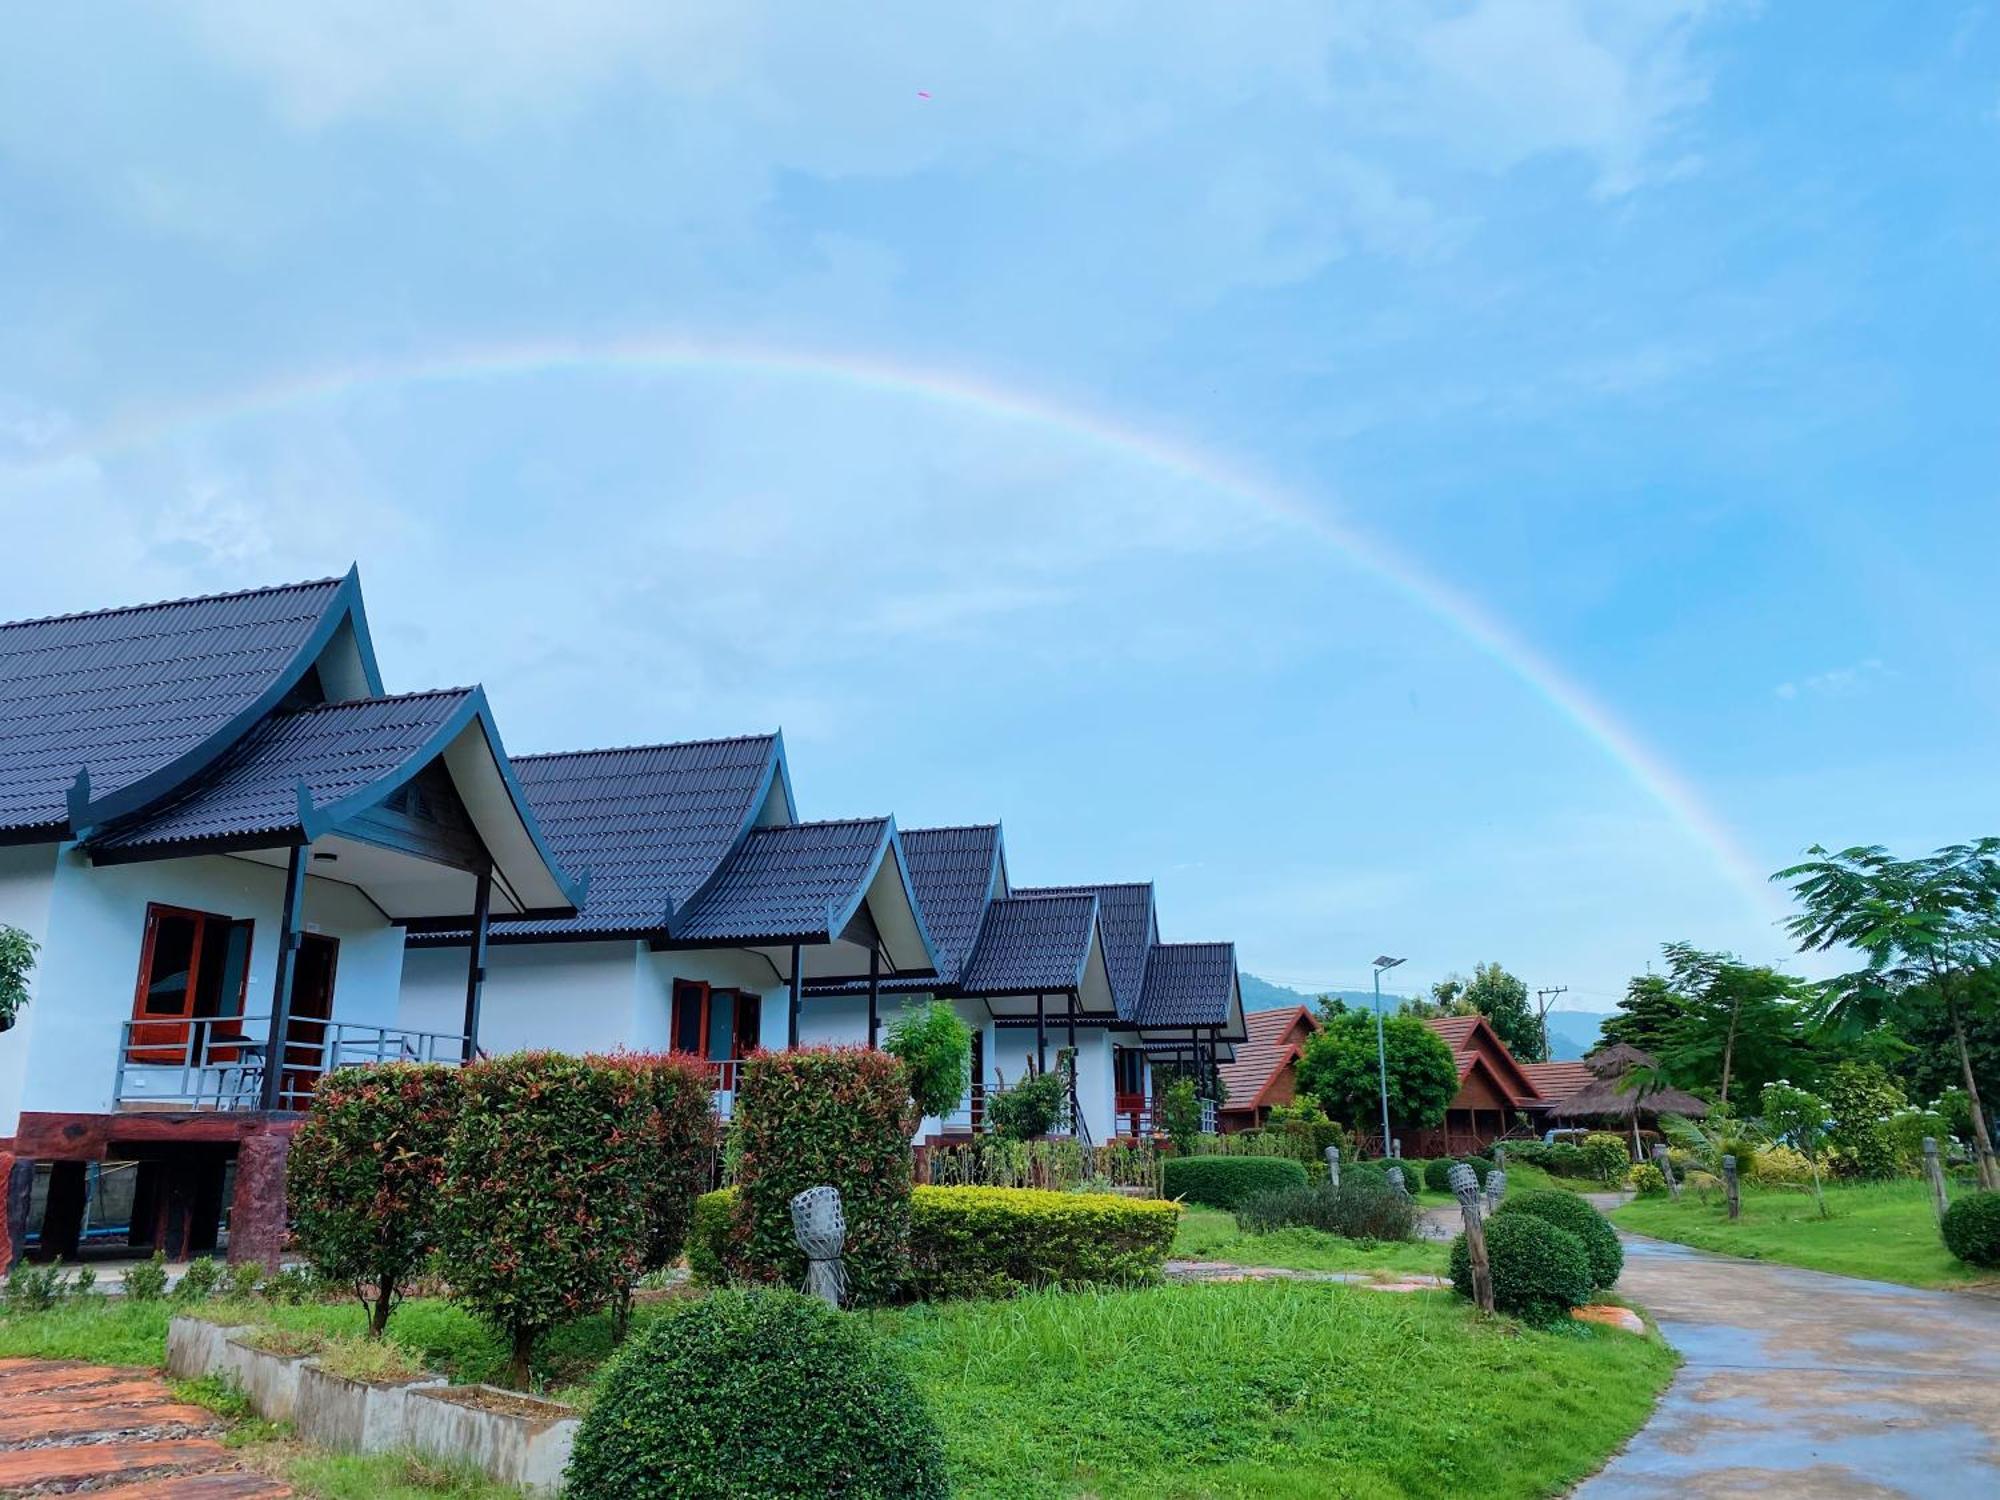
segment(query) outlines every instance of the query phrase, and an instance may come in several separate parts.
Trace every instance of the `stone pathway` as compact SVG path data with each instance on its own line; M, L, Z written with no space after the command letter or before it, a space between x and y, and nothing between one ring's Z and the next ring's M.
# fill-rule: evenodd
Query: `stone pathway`
M56 1361L0 1358L0 1496L83 1493L123 1500L280 1500L293 1492L281 1482L235 1467L235 1456L217 1440L224 1425L207 1409L175 1402L165 1382L152 1371Z
M1929 1292L1701 1252L1677 1245L1628 1236L1619 1291L1648 1310L1686 1362L1648 1424L1609 1466L1575 1492L1579 1500L1660 1500L1664 1497L1789 1497L1947 1500L2000 1494L2000 1303L1948 1292Z

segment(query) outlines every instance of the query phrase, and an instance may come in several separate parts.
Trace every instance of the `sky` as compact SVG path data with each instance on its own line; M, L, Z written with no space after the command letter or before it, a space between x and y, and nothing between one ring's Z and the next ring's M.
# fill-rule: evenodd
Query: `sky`
M391 689L483 681L515 752L783 730L804 816L893 813L904 827L1001 819L1017 882L1154 879L1167 938L1235 940L1244 968L1295 987L1364 986L1376 954L1403 956L1402 989L1494 959L1577 1008L1607 1009L1667 939L1785 960L1777 870L1814 842L1918 850L1997 830L1994 564L2000 529L2000 18L1989 5L1816 5L1738 0L1371 0L1010 7L474 0L183 1L23 12L0 51L0 611L10 618L329 575L358 562Z

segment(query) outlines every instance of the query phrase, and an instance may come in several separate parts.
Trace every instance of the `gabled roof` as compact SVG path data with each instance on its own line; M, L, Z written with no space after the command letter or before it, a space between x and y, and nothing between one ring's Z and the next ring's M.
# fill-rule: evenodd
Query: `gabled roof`
M1045 894L1022 893L989 903L979 940L959 979L958 992L970 996L989 996L1057 993L1080 988L1100 923L1097 898L1091 893Z
M893 854L896 837L893 821L887 817L784 825L755 829L723 862L716 875L669 923L669 937L673 942L740 944L831 941L847 927L886 856Z
M1097 899L1098 915L1111 987L1120 1020L1137 1021L1146 980L1149 949L1159 940L1151 883L1142 882L1096 885L1044 886L1017 890L1019 896L1090 895Z
M583 886L549 852L511 772L482 690L462 688L319 705L263 717L239 742L162 803L89 838L86 845L98 863L308 843L343 831L349 820L378 806L435 761L443 763L472 823L472 851L492 858L495 910L571 909ZM438 910L390 910L393 917L453 916L465 909L451 901Z
M358 575L351 570L346 577L0 625L0 834L58 836L135 812L213 761L298 685L343 625L349 631L357 677L348 696L382 691L361 607Z
M1239 985L1233 943L1174 943L1153 945L1148 960L1136 1022L1143 1028L1228 1025Z
M998 823L901 830L899 834L912 888L936 953L936 978L885 977L878 987L884 992L928 992L942 990L956 984L977 943L990 896L997 889L1004 889L1004 846ZM867 990L865 981L838 981L810 987L817 993L859 993Z
M495 922L495 941L622 936L663 936L674 913L715 877L724 860L750 830L773 795L782 795L787 822L791 803L780 735L770 735L516 757L513 763L526 797L555 854L566 866L590 871L590 884L578 917L561 920ZM465 942L465 933L412 934L415 943Z
M1221 1066L1220 1073L1225 1086L1226 1110L1251 1110L1262 1106L1269 1091L1287 1066L1293 1065L1304 1051L1297 1034L1311 1035L1321 1028L1309 1007L1297 1006L1245 1013L1247 1040L1235 1046L1233 1060Z
M1544 1102L1558 1103L1570 1097L1592 1082L1597 1076L1588 1065L1580 1061L1553 1061L1544 1063L1523 1063L1522 1071L1527 1074Z
M1445 1041L1458 1061L1461 1081L1467 1076L1468 1066L1465 1060L1468 1054L1478 1054L1487 1062L1501 1091L1518 1103L1531 1104L1541 1102L1533 1081L1484 1015L1425 1017L1425 1024Z

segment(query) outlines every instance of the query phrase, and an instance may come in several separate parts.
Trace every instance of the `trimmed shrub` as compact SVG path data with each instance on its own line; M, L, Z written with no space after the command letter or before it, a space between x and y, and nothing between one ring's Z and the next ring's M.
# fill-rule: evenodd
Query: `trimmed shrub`
M1586 1175L1608 1185L1622 1181L1632 1162L1630 1149L1624 1137L1612 1133L1594 1132L1586 1136L1580 1150L1582 1175Z
M1488 1158L1475 1156L1461 1158L1446 1158L1430 1162L1425 1166L1424 1185L1436 1192L1450 1192L1450 1170L1460 1163L1471 1166L1481 1187L1485 1186L1488 1177L1496 1165Z
M759 1053L746 1064L734 1111L741 1142L731 1273L752 1281L800 1286L806 1266L796 1244L789 1205L795 1194L827 1184L839 1189L847 1228L843 1258L853 1299L863 1304L889 1301L903 1279L907 1262L912 1164L910 1098L904 1065L883 1051L855 1047Z
M1162 1165L1165 1196L1216 1208L1231 1209L1250 1194L1289 1188L1305 1188L1309 1182L1304 1166L1294 1159L1271 1157L1199 1156L1169 1159Z
M1599 1211L1577 1194L1559 1189L1530 1191L1505 1199L1495 1216L1495 1221L1513 1215L1528 1215L1541 1219L1573 1234L1582 1244L1588 1256L1592 1288L1610 1288L1622 1270L1623 1252L1615 1230Z
M651 1323L609 1364L579 1431L566 1476L571 1500L725 1500L744 1495L787 1497L823 1496L875 1500L944 1500L951 1492L938 1428L904 1369L869 1332L866 1324L792 1292L723 1292L680 1308Z
M1942 1222L1942 1237L1947 1248L1955 1257L1969 1264L1985 1267L2000 1267L2000 1192L1984 1191L1962 1195L1949 1205Z
M680 1257L687 1238L694 1199L710 1179L713 1166L715 1131L710 1072L701 1060L686 1054L620 1053L590 1060L633 1073L641 1087L636 1105L642 1124L647 1165L644 1181L646 1240L641 1263L642 1272L670 1267ZM630 1294L630 1283L618 1297L621 1327Z
M1758 1183L1795 1186L1810 1183L1813 1179L1813 1166L1804 1154L1789 1146L1779 1144L1760 1148L1748 1159L1747 1178Z
M464 1097L460 1069L443 1065L392 1064L339 1070L321 1079L292 1143L287 1166L287 1192L297 1246L321 1279L350 1287L368 1313L370 1334L380 1337L408 1282L418 1273L435 1244L435 1213L444 1174L445 1149Z
M1589 1255L1579 1237L1533 1214L1502 1212L1486 1224L1486 1240L1496 1308L1534 1324L1556 1323L1587 1301L1593 1287ZM1469 1251L1462 1233L1453 1243L1450 1255L1450 1276L1458 1293L1470 1300L1472 1292Z
M1642 1196L1656 1196L1667 1193L1667 1182L1660 1168L1650 1163L1643 1163L1633 1166L1630 1176L1631 1186Z
M996 1187L918 1187L913 1194L909 1289L917 1296L1009 1295L1032 1287L1146 1283L1158 1280L1179 1222L1179 1208L1170 1202L1137 1200L1109 1194L1071 1193Z
M608 1304L638 1277L647 1244L646 1180L650 1171L642 1085L635 1071L551 1052L523 1052L463 1067L464 1103L447 1145L437 1217L438 1259L452 1299L495 1325L510 1346L512 1379L525 1387L535 1341L546 1330Z
M1395 1191L1380 1177L1350 1177L1346 1172L1338 1190L1322 1182L1306 1188L1291 1188L1249 1194L1234 1210L1239 1229L1249 1233L1266 1233L1285 1228L1304 1227L1356 1240L1406 1241L1414 1238L1420 1210L1409 1196Z
M692 1206L691 1224L686 1247L686 1257L691 1274L697 1283L711 1287L726 1285L729 1279L728 1266L733 1256L731 1242L737 1193L733 1186L698 1195Z

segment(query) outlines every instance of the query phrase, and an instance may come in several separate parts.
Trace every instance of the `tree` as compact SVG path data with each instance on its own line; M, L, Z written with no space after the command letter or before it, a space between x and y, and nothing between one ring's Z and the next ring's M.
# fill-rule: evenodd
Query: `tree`
M1649 973L1632 977L1617 1013L1603 1023L1600 1036L1605 1043L1623 1043L1655 1056L1662 1054L1669 1046L1676 1027L1686 1012L1686 1003L1665 976Z
M1514 1057L1523 1062L1547 1061L1547 1047L1542 1025L1531 1003L1526 983L1495 962L1477 964L1470 981L1453 974L1433 985L1430 1015L1484 1015ZM1415 1005L1405 1008L1423 1014Z
M1317 1098L1330 1115L1354 1128L1365 1130L1379 1121L1380 1097L1375 1017L1359 1011L1340 1016L1308 1042L1298 1067L1298 1089ZM1414 1128L1428 1128L1441 1124L1459 1084L1456 1062L1444 1041L1418 1018L1398 1014L1383 1021L1391 1122Z
M1810 991L1802 982L1765 966L1748 965L1730 954L1697 949L1682 941L1663 945L1670 986L1683 1004L1680 1016L1670 1030L1660 1058L1668 1075L1697 1087L1714 1086L1719 1103L1729 1104L1732 1080L1741 1075L1751 1090L1786 1074L1805 1059L1804 1024L1811 1016L1801 1003Z
M1834 854L1814 845L1808 860L1778 872L1774 879L1788 881L1803 910L1786 924L1803 951L1854 950L1866 960L1864 966L1824 982L1820 989L1820 1013L1829 1024L1850 1035L1875 1026L1904 1007L1912 990L1928 984L1942 1003L1967 1093L1981 1186L2000 1190L2000 1178L1973 1062L1968 1028L1993 1012L1991 990L1972 981L1975 973L2000 962L2000 839L1984 838L1911 860L1895 860L1880 846L1853 847Z
M1803 1154L1811 1168L1813 1190L1821 1217L1827 1216L1821 1181L1821 1156L1833 1115L1826 1101L1809 1091L1779 1079L1763 1088L1760 1104L1763 1125L1775 1140L1792 1146Z
M956 1109L965 1097L971 1058L971 1030L948 1003L933 1001L925 1005L909 1008L892 1024L884 1050L903 1062L919 1117L943 1117Z
M37 961L38 945L25 931L0 923L0 1033L14 1026L20 1010L29 1002L28 981Z

